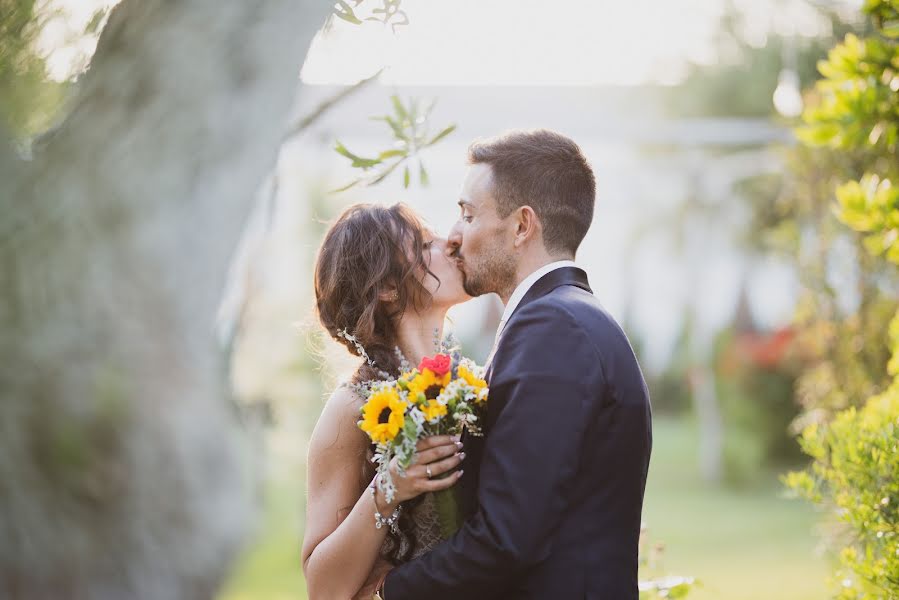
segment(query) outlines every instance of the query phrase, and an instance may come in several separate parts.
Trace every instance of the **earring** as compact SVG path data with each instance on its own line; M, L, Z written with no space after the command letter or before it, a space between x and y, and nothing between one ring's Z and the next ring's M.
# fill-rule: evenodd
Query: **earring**
M394 290L391 295L390 298L391 301L397 301L399 296L397 291L395 290Z

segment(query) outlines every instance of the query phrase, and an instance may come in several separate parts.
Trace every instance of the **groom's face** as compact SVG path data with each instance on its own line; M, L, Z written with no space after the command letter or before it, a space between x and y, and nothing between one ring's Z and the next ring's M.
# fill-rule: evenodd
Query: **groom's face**
M509 217L500 219L493 193L492 167L488 164L478 163L470 167L463 185L459 200L460 218L453 227L448 238L449 249L463 274L463 286L467 295L476 296L492 292L502 295L515 288L515 263L513 247L514 229Z

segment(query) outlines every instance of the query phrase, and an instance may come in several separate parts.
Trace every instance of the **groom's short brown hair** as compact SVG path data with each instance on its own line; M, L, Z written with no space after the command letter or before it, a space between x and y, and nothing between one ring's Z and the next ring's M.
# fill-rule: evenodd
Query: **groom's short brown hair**
M531 206L543 224L544 244L549 252L563 252L574 256L592 221L595 201L595 178L588 161L576 143L564 135L545 129L532 130L514 130L497 137L473 142L469 148L468 159L470 164L486 163L492 167L494 196L500 218L505 218L514 210L525 205Z

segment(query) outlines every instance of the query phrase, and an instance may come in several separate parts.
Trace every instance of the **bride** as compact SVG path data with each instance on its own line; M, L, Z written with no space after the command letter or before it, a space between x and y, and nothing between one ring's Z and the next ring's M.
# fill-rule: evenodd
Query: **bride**
M310 440L307 471L307 512L302 557L309 599L350 599L373 587L390 568L425 553L440 540L432 505L421 494L451 487L461 478L461 469L446 478L436 477L459 466L465 456L458 438L437 435L420 441L417 462L401 477L391 468L397 491L392 505L375 484L370 439L357 427L362 399L344 383L328 398ZM327 232L316 261L314 283L319 320L329 334L355 354L354 344L338 334L344 330L355 337L375 364L362 363L352 376L352 384L378 378L381 370L399 376L398 347L413 366L434 351L435 329L441 336L447 309L469 299L463 289L462 276L453 259L448 256L446 240L436 236L409 207L399 204L389 207L359 204L346 210ZM376 512L385 520L396 521L396 526L376 527Z

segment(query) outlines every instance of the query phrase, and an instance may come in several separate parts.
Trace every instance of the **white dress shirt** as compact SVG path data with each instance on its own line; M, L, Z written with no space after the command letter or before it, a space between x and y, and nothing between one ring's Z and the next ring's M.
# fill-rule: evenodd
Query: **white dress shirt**
M505 325L523 298L533 285L545 275L557 269L565 267L576 267L575 262L570 260L563 260L550 263L538 269L529 275L515 288L506 305L495 336L494 344L486 363L487 365L491 362L496 349L497 344Z

